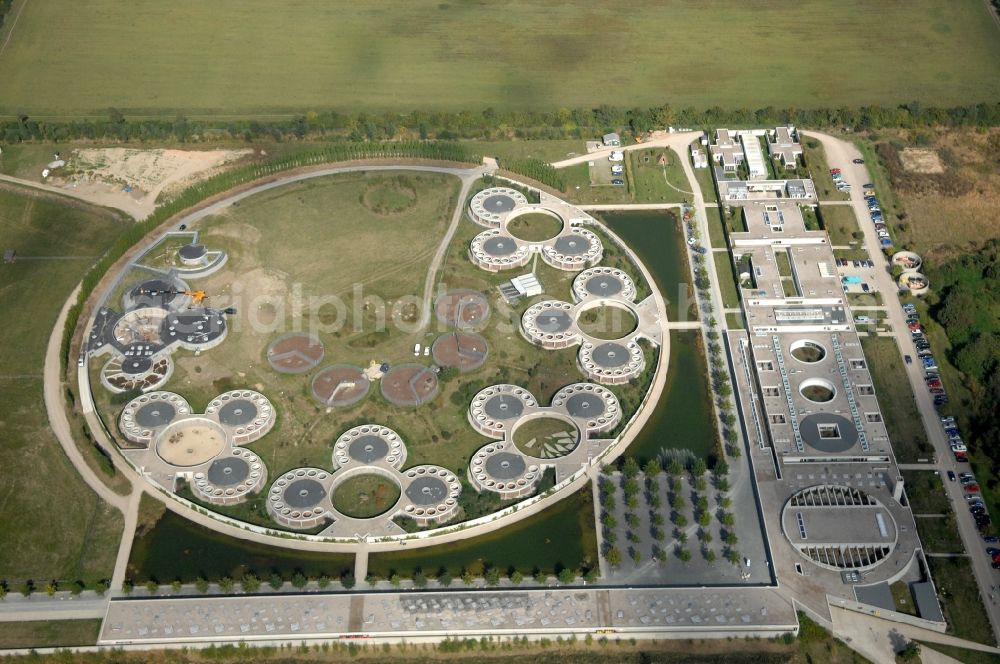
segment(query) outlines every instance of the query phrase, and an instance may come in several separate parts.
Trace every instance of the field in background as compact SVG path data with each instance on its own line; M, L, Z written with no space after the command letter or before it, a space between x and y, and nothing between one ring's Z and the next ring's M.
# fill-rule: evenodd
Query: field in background
M593 107L597 105L755 108L767 106L832 107L917 101L943 106L995 100L1000 94L1000 39L982 0L888 2L805 0L799 2L697 3L680 0L641 0L624 7L611 3L551 3L538 0L497 3L450 1L287 3L227 0L217 2L136 0L126 6L113 0L29 2L16 22L8 21L0 40L14 31L0 58L0 112L58 116L105 115L111 105L131 113L172 117L174 113L254 116L328 109L371 110ZM705 33L727 36L705 41Z
M0 527L5 545L0 549L0 578L6 578L13 589L24 579L33 579L39 589L50 580L93 582L110 576L122 527L121 515L107 506L82 482L51 431L42 403L42 368L48 338L63 303L98 254L104 251L123 227L115 214L48 196L25 195L19 190L0 189L0 227L4 247L18 250L18 261L0 266L0 317L6 322L0 329L0 401L5 407L0 425L0 497Z

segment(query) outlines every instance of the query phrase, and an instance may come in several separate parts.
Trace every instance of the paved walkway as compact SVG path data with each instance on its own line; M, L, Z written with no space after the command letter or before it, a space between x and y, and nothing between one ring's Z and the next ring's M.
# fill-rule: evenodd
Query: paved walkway
M802 133L822 142L830 168L840 168L847 182L853 184L850 201L862 231L869 256L876 264L875 281L877 289L881 292L890 324L894 330L907 330L905 316L898 298L898 288L891 275L890 268L874 230L860 184L872 181L865 164L854 164L853 160L862 158L860 151L852 144L820 132L804 131ZM942 472L949 470L957 472L968 469L968 465L958 465L951 453L932 398L924 383L922 367L918 361L904 367L929 440L935 448L937 462L931 467ZM997 572L990 567L990 559L985 554L970 557L975 577L995 636L1000 633L1000 605L986 601L990 587L998 582ZM983 544L974 523L965 510L956 510L956 522L966 550L979 551ZM917 356L917 351L909 334L897 336L897 346L901 355ZM962 490L958 483L945 482L945 491L954 506L963 504ZM936 352L943 352L943 348L936 348Z
M598 204L576 205L574 206L585 211L603 211L626 210L650 210L679 209L683 205L676 203L622 203L620 204Z

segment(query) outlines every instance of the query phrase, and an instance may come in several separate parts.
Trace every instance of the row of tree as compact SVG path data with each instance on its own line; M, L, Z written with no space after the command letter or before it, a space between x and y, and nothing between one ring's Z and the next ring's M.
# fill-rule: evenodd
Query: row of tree
M0 134L5 142L86 140L143 141L195 141L227 139L258 140L327 139L338 138L354 142L409 138L449 140L513 138L540 139L592 137L611 130L637 133L674 126L686 127L799 125L819 128L844 127L860 130L891 127L1000 126L1000 103L983 103L952 107L926 106L916 101L900 105L805 109L765 107L760 109L714 107L706 109L676 108L668 104L646 108L603 105L593 108L537 110L427 111L370 113L330 111L305 113L286 120L217 120L209 118L192 119L180 114L173 118L129 118L122 110L110 108L106 119L38 120L25 113L0 123Z

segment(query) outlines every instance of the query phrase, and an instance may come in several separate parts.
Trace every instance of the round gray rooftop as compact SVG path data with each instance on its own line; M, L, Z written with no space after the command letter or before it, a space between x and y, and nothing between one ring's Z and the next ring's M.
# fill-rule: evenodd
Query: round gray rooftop
M500 394L489 398L483 405L488 416L496 420L505 420L519 417L522 413L524 408L522 400L510 394Z
M154 428L163 426L170 423L174 418L176 414L176 410L170 403L163 401L155 401L144 405L138 408L135 413L135 421L141 426L147 428Z
M349 454L354 460L365 463L369 463L383 458L388 454L389 446L387 442L381 437L376 435L369 434L360 436L350 443L348 450Z
M522 475L525 470L526 466L524 459L519 455L506 452L500 452L491 456L486 460L485 465L486 470L493 478L501 480L508 480L516 478Z
M535 320L535 324L540 331L548 333L557 333L566 331L573 323L573 319L567 311L560 309L553 309L551 310L546 310L536 316Z
M483 249L490 254L494 256L507 256L517 252L517 242L510 237L502 236L495 236L487 239L483 244Z
M168 315L160 325L160 334L165 343L180 341L196 344L206 344L224 335L226 328L225 318L218 312L207 310L189 310Z
M251 401L247 399L234 399L222 406L219 410L218 414L220 422L229 426L240 426L248 424L256 418L258 414L257 406Z
M178 251L180 257L185 260L196 260L206 256L206 249L204 245L191 243L193 244L182 246Z
M494 194L485 198L482 203L484 208L488 211L494 213L503 213L513 210L516 204L515 200L510 196L506 194Z
M448 496L448 489L446 483L438 477L423 476L415 479L405 491L406 496L413 504L422 506L435 505L445 500Z
M858 442L858 435L854 423L846 417L832 413L815 413L800 419L800 433L805 443L815 450L824 453L842 453L851 449Z
M235 457L225 457L213 461L207 472L207 477L209 482L217 486L231 486L236 485L244 481L249 475L250 467L247 461L241 458Z
M139 375L148 372L152 366L152 360L147 357L129 357L122 361L121 368L123 373L131 375Z
M132 308L151 306L164 308L178 296L180 290L176 284L160 279L153 279L141 283L133 287L129 292L129 299L132 303Z
M305 478L292 481L286 488L283 495L285 503L291 507L301 509L313 507L325 498L326 492L323 487L318 481L312 479Z
M591 277L586 281L585 286L586 290L591 294L601 296L609 296L617 294L622 291L623 285L620 279L612 275L604 274L598 274Z
M576 393L569 397L566 402L566 409L569 414L574 417L585 418L594 418L602 416L605 411L605 402L599 395L591 393Z
M554 248L560 253L566 255L581 255L587 252L590 247L590 241L585 237L578 234L572 233L559 237L554 244Z
M595 363L606 368L613 368L623 366L629 361L630 353L626 347L620 344L612 342L608 342L596 346L593 350L591 356Z

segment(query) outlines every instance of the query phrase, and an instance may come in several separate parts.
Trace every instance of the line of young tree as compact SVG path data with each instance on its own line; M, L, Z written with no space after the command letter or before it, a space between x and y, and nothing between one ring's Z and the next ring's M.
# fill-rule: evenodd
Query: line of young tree
M603 105L593 108L537 110L493 110L449 112L422 111L371 113L366 112L312 111L281 120L217 120L209 118L190 119L181 113L172 119L127 117L122 110L110 108L105 119L38 120L25 113L0 123L0 136L7 144L27 141L110 140L118 142L174 141L193 142L227 139L277 141L311 139L363 142L404 139L542 139L591 137L612 130L636 134L663 127L766 126L792 124L819 128L844 127L860 130L893 127L1000 126L1000 103L982 103L951 107L926 106L915 101L899 105L803 109L766 107L757 109L712 107L707 109L676 108L668 104L646 108Z
M69 311L62 341L62 357L65 369L72 338L76 328L83 304L112 265L146 235L168 220L198 203L208 198L252 181L285 171L317 164L368 159L411 158L468 163L480 163L482 158L463 145L451 142L398 141L371 143L339 143L278 158L257 160L216 175L189 187L173 198L156 208L155 212L143 221L127 228L83 278L81 290L76 303Z

